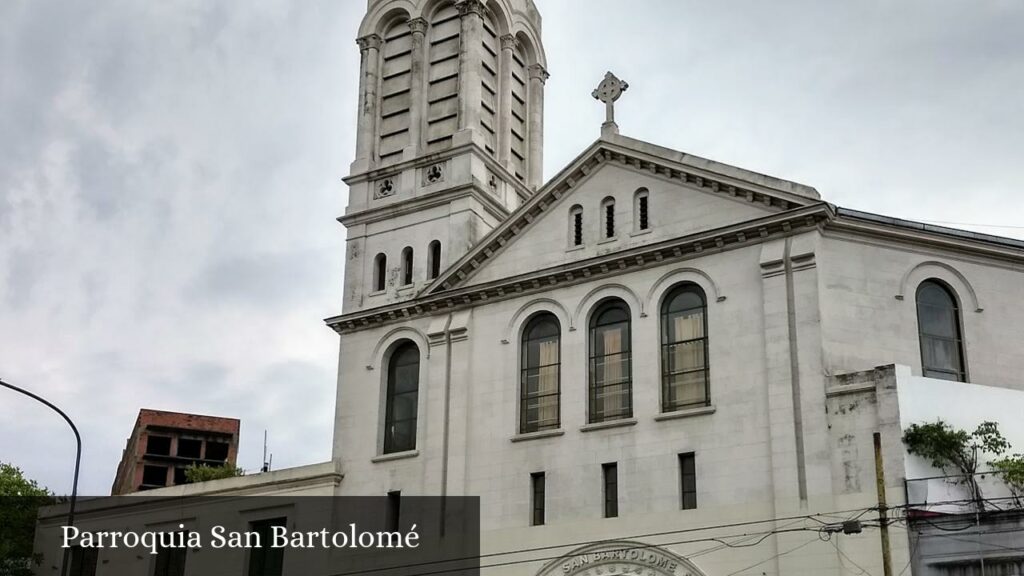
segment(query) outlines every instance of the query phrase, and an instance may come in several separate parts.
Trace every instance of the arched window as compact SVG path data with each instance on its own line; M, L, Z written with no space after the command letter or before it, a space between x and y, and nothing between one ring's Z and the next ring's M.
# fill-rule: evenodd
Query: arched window
M560 325L556 317L549 313L541 313L530 319L523 332L521 354L521 366L520 432L525 433L558 428L560 424Z
M631 388L631 343L630 310L622 300L612 300L603 304L594 312L590 322L589 365L589 422L594 423L632 417Z
M385 290L386 286L387 258L384 253L378 253L374 260L373 286L375 291L381 291Z
M583 246L583 208L579 205L575 205L570 209L569 216L569 243L571 247Z
M615 200L609 197L603 200L601 205L601 209L603 220L603 231L602 236L606 239L610 239L615 237Z
M648 230L650 226L649 215L649 193L647 189L641 188L635 193L634 208L634 225L636 231L641 231Z
M419 353L418 347L412 341L405 341L397 346L388 359L384 438L384 454L414 450L416 445L416 430L418 405Z
M433 240L428 246L428 267L430 280L438 277L440 273L441 255L441 243L437 240Z
M426 70L428 99L425 112L426 124L425 142L427 153L451 148L453 135L459 130L459 78L458 74L460 47L461 19L457 7L452 3L441 6L430 18L430 27L428 31L427 46L429 46L428 65Z
M690 407L705 406L710 404L709 390L708 347L706 311L706 299L703 290L695 284L687 283L674 288L662 302L661 316L662 370L662 412L670 412Z
M960 313L955 296L947 284L935 279L930 279L921 283L916 294L919 334L922 362L922 373L925 377L956 381L966 381Z
M393 22L383 33L383 43L380 49L380 66L383 73L380 83L380 99L378 123L379 134L378 153L381 165L390 164L401 160L402 152L410 143L410 131L411 115L409 93L412 83L412 36L408 22L404 19Z
M401 269L402 277L402 286L413 284L413 266L414 258L413 249L410 247L405 247L402 252L402 265Z

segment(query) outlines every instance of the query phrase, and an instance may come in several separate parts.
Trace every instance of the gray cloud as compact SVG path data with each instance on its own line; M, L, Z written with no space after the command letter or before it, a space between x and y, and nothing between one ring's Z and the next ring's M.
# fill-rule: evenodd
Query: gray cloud
M258 467L264 428L269 430L277 466L309 463L329 457L337 340L319 319L339 312L344 232L333 219L345 208L343 177L353 156L358 53L353 41L365 3L322 0L146 3L111 0L86 4L46 0L12 0L0 3L0 302L0 375L57 400L80 423L86 443L83 491L106 492L138 408L148 407L229 415L243 419L242 466ZM547 91L545 171L552 175L598 135L603 110L588 94L608 68L632 84L617 108L619 124L627 135L816 186L828 200L851 207L920 219L1011 225L1024 210L1024 178L1018 158L1024 147L1024 5L1014 0L821 3L813 0L704 2L684 1L539 0L551 76ZM53 414L7 394L0 394L0 454L57 491L70 488L70 438ZM982 227L978 230L1024 237L1024 230Z

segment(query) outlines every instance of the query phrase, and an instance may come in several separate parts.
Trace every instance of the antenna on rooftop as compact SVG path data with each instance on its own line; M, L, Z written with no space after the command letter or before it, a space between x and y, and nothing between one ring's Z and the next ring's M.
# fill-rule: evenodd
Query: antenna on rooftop
M267 430L265 428L264 433L263 460L263 464L260 472L268 472L271 470L272 460L272 454L270 454L268 461L268 444L267 440L268 436Z

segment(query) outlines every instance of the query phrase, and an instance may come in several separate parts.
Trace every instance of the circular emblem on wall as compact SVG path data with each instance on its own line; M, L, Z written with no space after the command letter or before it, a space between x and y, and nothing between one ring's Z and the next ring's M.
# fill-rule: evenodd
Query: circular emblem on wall
M704 576L704 574L689 561L669 551L659 547L631 541L607 541L582 547L564 556L549 563L539 571L537 576Z

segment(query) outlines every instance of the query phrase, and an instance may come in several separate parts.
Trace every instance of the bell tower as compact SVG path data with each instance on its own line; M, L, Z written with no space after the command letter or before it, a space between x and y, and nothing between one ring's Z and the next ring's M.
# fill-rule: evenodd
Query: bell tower
M361 53L356 155L345 181L350 190L347 212L338 220L348 229L343 313L386 305L414 296L534 193L542 181L543 91L547 73L541 40L541 19L532 0L369 0L357 41Z

